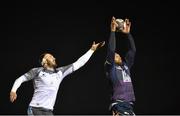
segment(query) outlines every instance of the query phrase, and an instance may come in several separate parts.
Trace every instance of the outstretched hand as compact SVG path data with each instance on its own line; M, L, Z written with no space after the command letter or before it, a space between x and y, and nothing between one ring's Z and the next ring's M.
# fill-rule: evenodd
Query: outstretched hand
M105 45L105 41L99 42L100 43L95 43L95 40L92 45L91 50L95 51L96 50L104 46Z
M118 25L116 22L116 18L113 16L111 20L111 31L114 32L115 32Z
M12 92L11 90L10 95L10 101L13 102L17 99L17 95L16 92Z
M122 32L128 34L130 32L131 22L130 23L129 19L125 19L124 24L124 29L123 27Z

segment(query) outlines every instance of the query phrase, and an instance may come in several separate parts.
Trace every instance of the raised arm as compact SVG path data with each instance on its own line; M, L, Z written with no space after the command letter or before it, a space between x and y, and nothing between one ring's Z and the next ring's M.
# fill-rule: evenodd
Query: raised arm
M135 43L131 34L130 33L131 21L130 23L129 19L125 19L124 28L122 31L125 35L126 33L126 36L128 40L128 50L125 56L125 59L127 64L129 68L133 65L134 61L134 59L136 51Z
M35 77L36 73L37 75L37 70L39 69L36 68L31 69L29 72L28 72L16 79L12 87L10 94L10 101L13 102L16 100L17 96L16 92L19 87L20 87L23 82L28 81Z
M63 73L63 77L64 77L73 72L77 70L86 64L87 62L90 58L94 52L95 51L103 46L104 46L105 42L101 42L96 44L94 41L90 49L82 56L75 62L73 64L59 68L58 70Z
M111 25L111 29L108 45L107 52L107 56L105 64L108 65L106 64L112 65L114 63L114 59L116 46L116 42L115 33L117 25L116 20L115 22L115 17L112 17Z

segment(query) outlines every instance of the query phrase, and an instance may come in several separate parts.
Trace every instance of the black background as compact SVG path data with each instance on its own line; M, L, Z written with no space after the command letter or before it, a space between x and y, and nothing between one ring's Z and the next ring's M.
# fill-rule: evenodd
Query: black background
M109 37L111 16L118 18L129 18L132 24L131 31L135 41L137 52L134 65L131 70L136 98L136 103L134 107L135 114L179 114L179 77L179 51L178 49L179 45L178 38L179 32L178 7L177 3L172 2L152 1L137 2L133 1L95 1L84 1L80 2L74 1L48 1L25 1L13 2L7 1L1 4L1 58L0 103L0 114L25 114L33 93L33 87L31 82L23 83L17 92L18 96L17 100L13 104L9 102L9 93L16 78L17 78L34 67L39 67L38 58L41 53L46 52L52 53L56 58L59 66L67 65L75 61L89 49L93 41L99 42L104 40L107 42ZM54 110L54 114L111 114L108 110L109 102L109 88L107 79L105 77L103 64L105 60L107 45L94 53L86 65L63 80L60 86ZM125 40L117 39L117 50L122 56L126 49Z

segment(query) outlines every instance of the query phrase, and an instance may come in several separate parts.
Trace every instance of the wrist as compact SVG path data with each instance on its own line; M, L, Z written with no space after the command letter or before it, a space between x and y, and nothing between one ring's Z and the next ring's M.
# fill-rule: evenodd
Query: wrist
M97 48L91 47L90 50L95 51L96 49Z
M116 28L111 28L111 32L115 32L116 30Z

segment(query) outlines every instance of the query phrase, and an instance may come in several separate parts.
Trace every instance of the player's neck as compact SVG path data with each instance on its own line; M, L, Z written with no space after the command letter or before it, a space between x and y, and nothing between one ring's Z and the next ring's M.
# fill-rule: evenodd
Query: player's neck
M54 71L54 68L52 67L45 67L45 69L52 71Z

